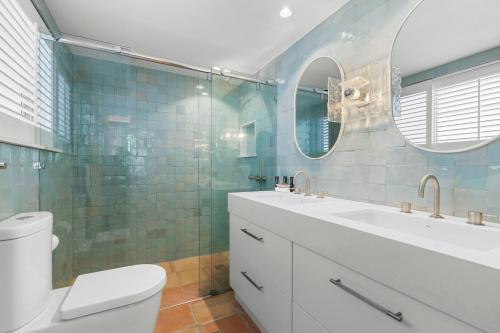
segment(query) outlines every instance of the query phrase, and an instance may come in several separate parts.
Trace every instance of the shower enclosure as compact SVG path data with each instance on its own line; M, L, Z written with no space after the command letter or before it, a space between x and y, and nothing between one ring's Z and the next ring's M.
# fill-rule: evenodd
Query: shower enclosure
M141 263L158 263L168 271L171 294L166 293L163 307L197 297L226 291L229 287L228 270L229 231L227 205L227 192L271 189L276 168L276 87L264 84L157 64L80 47L68 46L47 40L41 40L47 51L47 79L39 89L46 89L54 102L48 109L47 119L51 126L47 138L61 153L39 153L43 167L39 172L39 195L40 209L54 212L55 233L61 238L61 246L54 252L54 280L57 287L69 285L75 276L90 272Z

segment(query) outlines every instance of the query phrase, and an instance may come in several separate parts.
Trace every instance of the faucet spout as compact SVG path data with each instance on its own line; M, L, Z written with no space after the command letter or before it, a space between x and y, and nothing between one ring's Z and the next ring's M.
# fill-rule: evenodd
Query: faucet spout
M434 203L433 214L430 216L433 218L443 218L440 214L440 185L438 180L436 176L430 174L426 174L428 175L423 176L420 182L418 190L418 197L420 198L424 198L426 185L429 180L431 181L434 191Z
M297 177L300 175L304 175L306 178L306 191L305 196L311 196L311 177L309 173L303 170L300 170L296 172L294 176L295 183L297 183ZM299 192L296 192L296 194L299 194Z

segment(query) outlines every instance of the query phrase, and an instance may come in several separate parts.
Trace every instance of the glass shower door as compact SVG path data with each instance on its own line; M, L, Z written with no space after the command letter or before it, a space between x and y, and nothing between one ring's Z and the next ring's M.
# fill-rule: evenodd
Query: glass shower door
M274 187L274 177L276 166L276 87L215 75L211 79L211 158L210 162L211 185L210 252L210 266L206 263L204 267L210 278L211 284L211 293L220 293L229 290L229 228L228 193L233 192L268 190Z

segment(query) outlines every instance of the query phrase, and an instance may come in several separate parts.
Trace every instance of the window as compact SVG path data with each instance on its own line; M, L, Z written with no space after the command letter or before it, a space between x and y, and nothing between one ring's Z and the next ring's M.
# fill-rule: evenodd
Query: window
M2 113L34 125L36 124L36 50L37 30L36 25L29 20L15 0L2 0L0 4L0 80L1 87L0 92L0 112Z
M396 125L407 139L415 144L433 147L438 146L452 148L460 148L465 143L473 144L496 137L500 134L500 64L493 64L454 74L403 88L401 100L401 116L394 117Z
M426 122L427 116L427 92L426 91L401 97L401 115L394 119L399 129L405 137L415 144L425 144L427 139L427 126Z

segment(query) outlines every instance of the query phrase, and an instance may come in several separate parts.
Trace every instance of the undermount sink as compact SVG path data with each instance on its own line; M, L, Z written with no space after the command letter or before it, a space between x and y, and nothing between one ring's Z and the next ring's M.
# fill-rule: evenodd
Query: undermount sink
M433 219L369 209L344 213L332 214L332 215L359 222L404 233L474 250L481 251L488 251L500 247L500 231L487 227L481 227L455 224Z
M262 199L268 200L279 203L284 204L292 204L290 205L298 204L317 203L321 201L315 197L300 195L286 193L274 192L273 193L258 195L257 198Z

